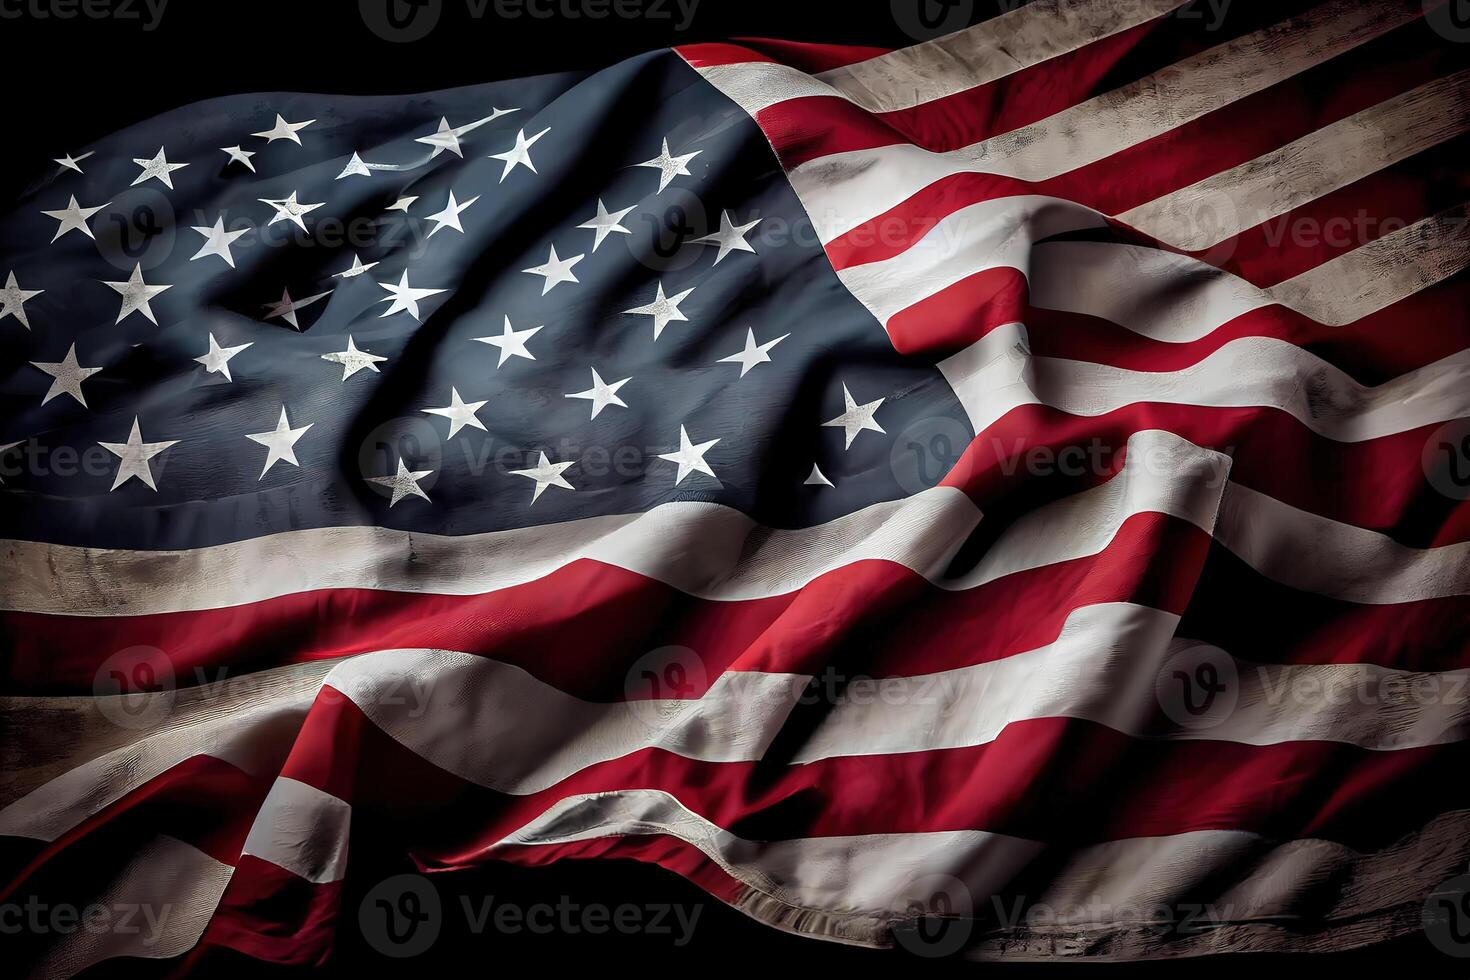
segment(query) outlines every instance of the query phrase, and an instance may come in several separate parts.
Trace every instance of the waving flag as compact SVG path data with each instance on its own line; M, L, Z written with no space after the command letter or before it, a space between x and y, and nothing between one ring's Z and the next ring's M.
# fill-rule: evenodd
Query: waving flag
M1177 0L1040 0L955 34L892 52L757 41L687 46L605 68L398 98L242 95L186 107L37 165L35 185L0 220L1 578L0 927L43 976L231 950L271 964L327 964L340 931L366 928L376 906L349 900L362 848L405 854L425 875L499 863L623 857L660 864L760 922L817 939L988 958L1116 958L1348 948L1425 928L1436 943L1465 947L1470 755L1470 320L1466 293L1470 46L1450 7L1410 0L1253 5L1214 22ZM95 910L100 928L12 927L60 906Z

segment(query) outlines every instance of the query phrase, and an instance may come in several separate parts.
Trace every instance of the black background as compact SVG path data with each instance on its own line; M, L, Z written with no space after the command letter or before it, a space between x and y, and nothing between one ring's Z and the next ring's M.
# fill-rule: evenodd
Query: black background
M746 36L894 47L915 43L916 0L701 0L686 30L673 0L663 2L664 16L579 18L471 16L464 0L445 0L438 27L423 41L395 44L369 30L357 0L171 0L152 32L135 18L36 18L29 6L58 0L0 0L0 133L0 191L8 201L66 152L78 152L100 136L168 109L216 95L261 91L306 91L353 94L418 92L553 71L592 69L656 47ZM692 943L679 948L666 936L471 935L450 925L432 951L414 960L390 961L373 954L353 928L360 892L384 875L406 870L387 855L365 854L354 844L353 867L390 862L349 884L337 960L328 972L350 976L368 969L420 974L472 968L490 975L512 971L597 967L605 971L768 969L911 969L935 976L998 974L1005 977L1239 977L1244 968L1268 973L1341 967L1462 976L1462 965L1434 951L1420 933L1368 951L1314 958L1252 957L1134 965L988 965L915 959L907 954L861 950L796 938L756 925L669 872L622 861L528 869L497 867L438 880L446 907L459 908L459 895L527 905L569 898L584 904L675 902L703 907ZM1007 0L956 0L955 16L971 23L996 15ZM210 975L265 972L227 954L206 961ZM141 15L141 0L114 0Z

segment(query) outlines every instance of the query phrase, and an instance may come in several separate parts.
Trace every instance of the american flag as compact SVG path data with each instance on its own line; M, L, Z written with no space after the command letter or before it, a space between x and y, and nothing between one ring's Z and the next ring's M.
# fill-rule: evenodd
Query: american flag
M1038 0L956 33L894 51L763 41L687 45L605 68L390 99L270 93L197 103L37 163L34 186L0 218L1 470L0 926L19 963L49 977L152 960L186 968L212 949L278 965L329 964L340 932L365 928L376 907L345 900L364 847L406 854L425 879L486 864L628 857L665 867L759 922L819 940L993 959L1105 959L1352 948L1424 929L1436 944L1470 953L1470 729L1470 240L1466 228L1470 24L1434 0L1339 0L1216 7L1170 0ZM61 907L94 915L98 929L57 924Z

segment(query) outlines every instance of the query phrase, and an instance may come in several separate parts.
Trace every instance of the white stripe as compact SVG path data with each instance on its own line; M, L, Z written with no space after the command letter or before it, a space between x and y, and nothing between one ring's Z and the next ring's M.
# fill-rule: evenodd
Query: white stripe
M58 933L58 938L35 969L35 977L63 978L72 976L101 961L116 957L163 959L179 956L194 947L203 933L233 872L232 867L175 838L159 835L139 850L90 907L106 909L111 928L87 928L85 922L70 931Z
M1141 372L1090 362L1032 356L1024 326L1011 323L992 330L985 338L939 364L979 433L1014 409L1026 405L1044 405L1070 414L1088 417L1100 416L1131 404L1154 403L1204 407L1275 408L1288 413L1317 434L1339 442L1360 442L1470 415L1470 350L1461 351L1375 387L1364 386L1338 368L1287 342L1267 337L1244 337L1228 342L1197 363L1171 372Z
M1224 496L1216 534L1217 539L1245 562L1279 582L1300 590L1362 604L1389 604L1470 594L1470 541L1423 549L1410 548L1383 534L1314 515L1241 485L1232 484Z
M893 316L982 271L1010 267L1028 278L1031 306L1102 317L1152 339L1173 343L1194 341L1247 312L1279 303L1328 326L1342 326L1377 312L1470 266L1470 222L1463 204L1393 232L1278 285L1264 288L1198 259L1156 248L1087 240L1047 241L1048 237L1105 225L1101 213L1057 198L1029 195L982 201L949 214L904 252L883 260L845 268L838 273L844 284L887 329Z
M893 315L970 276L989 269L1008 267L1026 272L1039 241L1065 232L1106 227L1105 216L1089 208L1056 198L1029 195L995 199L971 205L947 215L914 244L897 255L881 261L849 267L837 272L844 285L886 326Z
M1461 134L1469 128L1470 70L1464 70L1435 80L1331 124L1278 149L1118 215L1119 220L1173 246L1190 251L1200 251Z
M1129 959L1238 951L1338 950L1421 929L1420 911L1429 891L1463 872L1470 855L1470 810L1439 814L1418 831L1381 850L1361 853L1335 842L1318 839L1276 841L1241 831L1209 830L1164 837L1121 840L1079 849L1059 870L1035 901L1052 915L1021 920L1017 928L984 937L973 955L982 959L1082 958ZM1193 929L1179 929L1176 917L1194 913Z
M1122 88L1097 97L1027 127L944 154L906 144L838 153L802 164L788 174L824 243L897 205L937 180L963 172L989 173L1038 182L1087 165L1155 137L1342 54L1422 15L1421 4L1408 0L1368 4L1350 0L1333 0L1301 16L1213 48Z
M1271 295L1279 301L1294 308L1312 311L1313 317L1326 324L1345 324L1423 290L1470 266L1470 205L1461 204L1426 218L1325 263L1271 288Z
M332 528L295 531L234 544L181 552L106 551L11 541L3 543L18 570L5 601L20 609L106 616L226 607L287 593L333 588L366 588L444 594L474 594L533 579L580 557L591 557L663 581L687 593L730 601L786 593L833 569L869 559L897 561L943 587L965 588L1016 570L1093 554L1107 543L1100 531L1125 518L1131 508L1158 509L1210 528L1216 499L1196 496L1201 479L1218 492L1229 464L1225 456L1193 446L1171 433L1147 430L1130 435L1124 474L1109 488L1052 506L1070 524L1061 532L1044 517L1025 520L1021 533L1005 535L987 554L978 570L956 583L946 583L952 558L981 516L967 496L951 487L932 488L899 502L875 505L832 523L798 531L768 531L730 508L706 504L670 504L643 515L585 519L546 528L550 544L537 548L537 528L445 538L378 528Z
M816 96L839 97L873 113L905 109L984 85L1148 21L1182 5L1185 0L1145 0L1119 5L1116 0L1040 0L956 33L812 76L783 64L748 62L698 68L703 76L751 115L788 99Z
M809 680L801 675L730 671L720 675L698 699L601 703L586 702L538 680L520 667L472 654L440 650L397 650L361 655L336 667L324 682L353 700L381 729L436 766L473 783L502 792L523 795L543 791L582 769L652 747L692 759L716 763L760 759Z
M971 570L956 577L939 580L935 584L951 590L969 589L1019 572L1099 554L1108 546L1123 523L1133 516L1146 513L1168 514L1212 533L1231 464L1229 455L1201 448L1172 433L1159 430L1141 430L1130 435L1121 472L1095 487L1041 506L1015 520L999 536Z
M346 870L351 813L351 807L345 802L315 787L288 777L279 777L265 798L247 836L241 852L270 862L314 883L325 883L343 879Z
M1026 959L1033 949L1044 957L1177 954L1182 947L1171 917L1199 909L1202 943L1184 943L1192 951L1275 948L1284 941L1246 928L1226 943L1216 929L1251 925L1275 932L1283 921L1295 923L1293 936L1307 935L1307 924L1299 921L1309 889L1324 930L1346 922L1377 938L1393 933L1394 921L1365 921L1406 906L1416 910L1430 888L1461 872L1470 850L1470 811L1440 814L1419 831L1382 851L1361 853L1333 842L1313 838L1278 842L1249 832L1214 830L1115 841L1074 850L1040 896L1021 896L1024 914L1015 927L976 937L982 956ZM747 914L787 930L866 945L892 945L894 926L912 916L912 902L928 908L932 889L953 881L960 918L992 919L1015 908L1006 887L1044 848L1036 842L976 831L813 838L761 843L736 837L658 790L625 790L567 798L501 842L502 846L539 846L616 836L666 835L693 845L749 892L731 903Z
M673 795L654 789L627 790L565 797L522 828L498 842L500 846L545 846L613 836L669 835L699 849L731 877L790 907L859 914L889 913L899 917L907 913L905 885L917 875L971 873L969 881L987 892L1000 889L1045 846L1039 843L981 831L965 831L821 837L765 842L742 839L685 807Z
M987 84L1157 18L1184 5L1185 0L1136 0L1122 4L1115 0L1038 0L956 33L822 73L815 76L870 112L886 112L909 108Z
M1063 241L1039 244L1031 258L1030 304L1038 308L1072 312L1106 319L1140 335L1163 342L1182 343L1197 340L1247 312L1275 304L1272 293L1228 272L1189 257L1158 249L1105 242ZM1320 298L1314 293L1299 294L1300 312L1313 317ZM1374 312L1364 304L1363 313Z
M1396 546L1385 536L1306 513L1226 482L1230 461L1227 455L1199 448L1169 431L1143 430L1130 435L1122 472L1093 489L1045 505L1006 528L973 567L956 575L949 572L951 558L974 524L933 521L908 557L935 586L951 590L968 589L1020 571L1091 556L1103 550L1124 521L1136 514L1165 512L1215 535L1260 573L1273 580L1348 601L1401 602L1465 592L1470 584L1463 571L1467 545L1448 545L1422 551ZM400 532L379 532L356 541L330 530L293 532L291 551L331 557L337 565L326 572L343 577L346 569L377 569L373 580L307 579L297 584L303 591L334 586L393 588L403 591L444 592L447 584L411 569L394 567L410 544L393 541ZM1030 404L1025 349L999 345L987 352L981 344L968 349L943 365L968 408L978 411L989 403ZM183 581L156 571L139 599L202 608L252 600L250 592L224 592L222 587L254 589L257 579L229 582L239 552L205 549L179 564ZM11 602L42 602L53 588L80 601L110 576L92 577L111 561L124 571L154 553L92 551L85 563L70 567L66 548L51 562L56 584L37 596L14 588ZM1298 568L1302 547L1274 548L1243 530L1270 525L1275 540L1334 542L1334 562L1351 554L1352 576L1325 574L1336 565L1323 559ZM832 568L875 555L871 541L835 541L821 561ZM670 574L661 580L688 592L719 577L705 564L696 579ZM479 536L435 540L441 556L462 541L465 559ZM725 581L748 582L760 569L747 557ZM1246 514L1225 527L1215 526L1223 489L1232 514ZM412 545L420 559L430 551L430 541L415 533ZM1146 379L1171 377L1106 369L1114 378L1130 374ZM978 518L967 498L952 490L943 499L963 503ZM1248 374L1224 371L1236 384L1249 380ZM131 613L160 611L139 601ZM193 592L195 582L213 584L213 591ZM98 614L112 613L104 601L93 603ZM671 539L667 546L683 549L683 535ZM1062 400L1063 410L1076 411L1079 405ZM1411 400L1399 411L1409 411L1420 402ZM925 507L917 513L948 513ZM687 569L671 560L665 568ZM762 558L761 546L747 552ZM790 575L788 567L771 574Z
M162 703L160 730L74 766L0 810L0 834L52 841L144 784L190 758L209 755L249 772L268 772L284 761L301 723L334 660L283 667L234 678L192 691L116 696L110 700L128 699L129 709L138 716L151 716L150 705ZM7 713L25 711L25 698L6 699ZM77 702L104 700L73 698Z
M1370 667L1309 666L1262 668L1232 660L1234 708L1200 726L1179 728L1164 715L1157 686L1176 655L1199 645L1173 639L1177 615L1126 603L1103 603L1073 609L1056 641L1023 654L930 675L879 680L820 694L831 702L820 724L791 758L798 765L839 757L914 753L987 744L1011 724L1048 717L1088 720L1131 736L1184 741L1202 739L1264 745L1306 740L1338 741L1372 749L1396 749L1459 740L1465 736L1467 671L1421 675ZM384 731L433 765L491 790L520 795L542 792L589 767L653 748L707 763L761 760L812 679L804 675L730 671L719 676L699 699L592 703L568 695L516 667L471 654L434 650L398 650L360 656L336 668L325 683L342 690ZM1384 692L1433 687L1443 696L1418 702L1358 703L1372 683Z
M790 761L799 765L837 757L924 752L986 744L1017 722L1047 718L1081 718L1135 737L1267 745L1303 741L1336 741L1381 751L1464 740L1470 720L1470 671L1418 673L1358 664L1279 666L1253 663L1175 636L1177 615L1129 603L1101 603L1073 609L1054 642L1003 659L926 675L863 681L822 692L831 707ZM346 695L383 731L435 766L488 789L524 795L548 789L585 768L653 747L709 763L761 760L812 680L808 675L743 672L722 673L700 698L591 703L566 694L517 667L469 653L438 650L393 650L361 655L339 663L323 682ZM349 804L293 779L278 778L253 823L243 850L318 883L340 879L345 867L350 814ZM52 840L159 772L113 761L110 767L88 766L58 778L0 813L0 833ZM1203 724L1182 728L1168 721L1158 691L1179 654L1204 650L1226 680L1230 703ZM278 766L300 723L282 733L276 719L297 714L300 699L284 689L260 698L252 712L217 716L245 742L272 741ZM216 732L199 725L174 737L176 760L223 752Z
M0 608L74 615L116 616L217 608L318 589L361 588L455 595L479 594L538 579L573 561L586 558L615 565L706 598L732 600L785 594L840 566L868 558L898 562L927 577L938 577L981 515L960 490L938 486L902 500L872 505L823 525L794 530L768 529L733 508L706 502L670 502L641 514L616 515L471 535L440 536L372 527L321 528L278 533L224 545L185 551L109 551L12 540L0 543L0 555L12 575Z

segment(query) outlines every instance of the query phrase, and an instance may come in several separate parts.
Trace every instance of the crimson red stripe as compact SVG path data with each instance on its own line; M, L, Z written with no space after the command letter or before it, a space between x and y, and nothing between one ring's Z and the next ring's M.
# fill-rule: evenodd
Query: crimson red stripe
M1433 425L1363 442L1342 443L1317 435L1290 414L1276 409L1208 407L1138 403L1095 417L1074 416L1043 406L1029 405L1014 409L980 434L967 448L945 482L964 487L988 515L995 516L995 501L1014 494L1037 493L1042 487L1038 474L1071 491L1088 476L1085 472L1068 482L1049 458L1065 449L1083 458L1115 459L1125 446L1129 433L1159 428L1233 457L1230 480L1300 509L1337 521L1380 532L1408 546L1421 548L1470 541L1470 510L1464 502L1441 495L1426 480L1420 457L1439 426ZM1036 472L1018 460L1032 460Z
M318 778L359 812L380 812L399 825L416 860L429 869L466 867L484 860L491 845L523 826L564 797L632 788L662 790L735 835L755 840L930 831L982 830L1067 846L1212 829L1245 830L1283 839L1318 837L1363 850L1384 847L1439 813L1470 806L1470 784L1442 777L1470 762L1467 742L1375 752L1338 743L1297 741L1259 747L1223 741L1138 739L1087 721L1057 718L1016 722L986 745L924 752L835 758L793 766L782 763L784 747L797 744L796 731L819 720L825 705L801 705L789 723L791 742L778 741L761 762L708 764L651 748L589 767L539 793L516 797L478 787L435 767L367 721L353 703L342 701L313 714L315 723L304 728L283 774L309 783ZM337 750L345 737L359 742L346 766ZM1396 801L1390 813L1381 812L1384 798Z
M1405 671L1432 672L1470 669L1470 596L1460 595L1392 605L1363 605L1307 593L1262 578L1222 546L1214 544L1180 623L1178 634L1211 643L1243 659L1267 663L1325 664L1368 663Z
M474 652L522 667L548 684L587 700L610 701L645 695L627 686L628 672L645 652L663 645L685 645L699 658L710 681L725 669L816 674L838 656L882 675L920 674L1002 658L1052 642L1072 609L1097 602L1127 601L1180 613L1208 546L1208 537L1196 527L1161 514L1130 517L1105 551L1093 556L1018 573L963 592L947 592L897 564L872 561L853 564L823 576L791 596L729 602L700 599L624 569L589 561L576 562L534 583L477 596L420 595L370 590L326 590L222 609L107 619L108 647L96 648L96 618L12 613L5 626L22 642L15 659L21 687L29 691L85 692L112 648L164 648L183 686L227 674L380 649L428 647ZM691 690L704 690L704 682L692 678Z
M811 75L863 61L889 53L891 49L871 46L835 45L762 38L737 38L731 43L705 43L677 46L674 50L694 68L754 62L782 63Z
M250 775L226 761L200 754L183 761L101 809L53 841L39 842L23 839L21 845L9 847L5 864L0 865L0 903L9 900L39 872L52 864L61 855L81 846L91 848L99 836L111 842L150 840L161 834L180 839L223 863L234 865L256 812L270 786L272 774Z
M1136 371L1175 372L1200 362L1231 341L1247 337L1268 337L1291 343L1342 370L1362 385L1377 386L1470 347L1470 275L1462 274L1410 295L1398 302L1345 326L1326 326L1283 306L1268 306L1242 314L1196 340L1179 343L1154 340L1103 319L1084 314L1033 308L1009 319L999 318L965 341L967 346L994 326L1018 320L1025 323L1033 355L1107 364ZM941 336L942 350L948 351L951 341ZM913 310L922 312L927 306L921 302Z
M1470 199L1470 175L1460 163L1470 154L1470 135L1455 138L1254 227L1199 254L1202 259L1262 286L1274 285L1414 223Z
M969 204L1017 194L1040 194L1078 202L1107 214L1117 214L1255 158L1340 119L1465 66L1467 53L1442 39L1426 38L1427 30L1417 23L1405 26L1336 59L1104 159L1050 179L1033 182L965 172L940 179L883 214L861 224L827 244L829 255L837 268L879 260L901 253L945 216Z
M908 142L938 151L957 149L993 135L1018 129L1090 98L1123 60L1136 53L1137 46L1158 26L1158 21L1141 25L1001 79L907 109L873 114L839 96L814 96L777 103L755 115L787 170L832 153L874 148ZM1161 66L1178 58L1159 60Z

